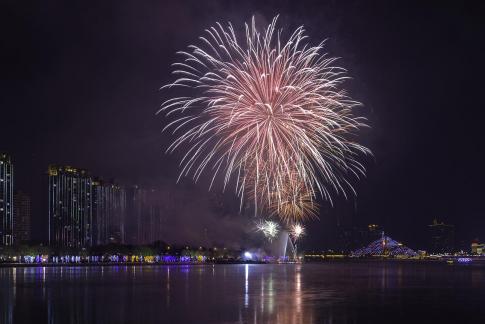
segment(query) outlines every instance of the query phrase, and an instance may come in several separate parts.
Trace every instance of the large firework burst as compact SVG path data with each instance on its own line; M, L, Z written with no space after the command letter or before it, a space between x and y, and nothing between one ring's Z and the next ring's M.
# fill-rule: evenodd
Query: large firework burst
M346 77L344 69L335 65L336 59L328 56L323 50L323 43L313 46L307 45L303 27L297 28L287 40L283 40L281 31L276 29L276 18L261 32L256 29L254 17L250 26L246 24L244 37L239 37L230 22L226 28L219 24L206 30L205 36L200 37L200 46L190 45L187 51L177 52L184 58L181 62L173 64L176 80L165 87L193 88L186 96L169 99L163 103L160 112L165 112L167 116L179 115L164 128L172 128L178 135L167 151L171 152L180 147L186 150L181 162L181 176L193 175L196 182L204 171L210 171L212 177L210 188L219 174L224 180L224 188L232 178L242 202L249 186L255 187L250 192L255 204L263 199L270 206L276 203L278 211L284 210L288 201L306 200L313 201L316 191L331 202L331 192L346 194L347 189L353 190L348 180L349 175L359 176L364 174L365 168L356 160L360 153L370 153L368 149L354 141L356 131L365 126L363 118L355 117L351 110L360 103L350 99L341 86ZM304 194L298 196L292 195L296 190Z

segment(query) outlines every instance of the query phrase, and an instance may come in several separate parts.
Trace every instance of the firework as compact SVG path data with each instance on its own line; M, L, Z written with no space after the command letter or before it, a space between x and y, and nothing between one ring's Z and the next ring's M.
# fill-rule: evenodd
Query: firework
M273 197L269 200L268 209L271 216L277 216L287 224L304 220L311 218L317 218L318 205L314 198L315 195L312 188L307 188L303 182L299 181L297 174L292 173L285 176L285 185L279 192L273 193ZM259 195L259 197L264 197L264 195Z
M296 174L285 175L284 187L278 192L272 192L268 198L265 194L265 188L261 183L254 185L250 180L246 189L250 197L254 197L254 200L260 205L264 206L264 213L279 217L284 223L288 224L312 218L317 218L318 204L314 198L315 195L311 188L306 188L304 184L298 178Z
M317 214L318 206L310 192L296 193L298 192L291 192L287 193L283 193L281 200L274 200L270 206L272 211L271 215L278 215L284 222L289 223L296 221L300 221L305 220L311 218L317 218Z
M305 234L305 229L301 224L297 223L296 223L291 226L289 231L290 235L294 241L298 240L299 238Z
M160 111L174 118L164 129L173 129L176 138L166 152L172 152L179 148L186 151L180 162L181 170L180 177L192 175L196 182L205 170L211 174L210 189L218 176L222 178L224 188L233 179L242 204L245 193L257 206L260 201L285 215L296 210L293 219L305 214L302 210L313 209L313 200L317 192L324 198L331 201L331 193L344 193L353 189L347 178L352 175L358 178L366 171L357 158L361 154L371 153L368 149L357 143L354 139L358 130L365 126L365 120L354 116L353 108L361 104L350 99L341 87L347 78L344 69L335 65L336 59L328 56L323 50L323 42L315 46L307 45L303 27L297 28L285 42L280 31L276 29L276 18L262 32L256 29L254 17L250 26L246 24L244 37L239 37L230 22L226 28L219 24L206 30L206 34L200 38L201 46L190 45L187 51L178 52L184 59L174 65L173 74L179 78L163 88L179 87L187 91L185 96L172 98L163 103Z
M275 222L267 220L261 220L257 225L257 230L262 232L269 241L271 241L278 235L279 231L279 225Z

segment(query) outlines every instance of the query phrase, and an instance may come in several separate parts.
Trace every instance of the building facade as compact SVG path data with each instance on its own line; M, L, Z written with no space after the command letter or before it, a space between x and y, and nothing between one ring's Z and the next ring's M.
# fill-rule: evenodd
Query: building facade
M136 245L149 244L162 239L163 217L163 205L162 194L159 190L143 188L137 186L127 189L127 213L128 217L127 238L127 243Z
M21 244L28 243L31 239L31 201L30 196L25 193L21 191L16 191L14 194L14 240L15 244Z
M14 241L14 221L13 198L13 184L14 180L13 175L13 165L10 158L7 154L0 153L0 245L13 245Z
M49 166L48 172L49 184L49 245L56 247L68 247L77 248L91 246L93 243L92 226L93 222L92 185L92 178L86 170L78 169L67 166L63 167L55 166Z
M49 186L49 244L54 247L76 248L110 244L149 244L162 239L162 216L165 212L163 196L159 190L141 188L137 186L126 188L117 184L113 181L104 181L98 178L94 178L85 170L68 167L50 166L48 172Z
M126 192L124 188L112 182L104 182L101 180L97 179L93 181L93 205L94 245L103 245L112 243L125 244L125 230L126 208Z

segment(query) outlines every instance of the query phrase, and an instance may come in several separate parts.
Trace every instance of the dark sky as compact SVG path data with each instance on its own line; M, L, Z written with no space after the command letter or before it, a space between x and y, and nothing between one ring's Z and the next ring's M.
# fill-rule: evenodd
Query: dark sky
M426 225L436 218L456 225L458 241L469 243L475 236L485 240L485 149L482 132L484 116L483 91L485 30L483 20L484 8L457 1L448 5L442 2L406 1L266 1L41 1L31 2L8 0L2 2L0 13L1 41L0 150L10 152L15 162L17 188L31 193L34 200L34 223L37 229L47 222L47 216L39 210L42 197L42 178L49 163L67 164L89 169L95 174L129 184L136 183L190 191L189 200L195 193L202 202L206 194L208 183L175 185L180 153L170 156L164 155L164 150L173 138L160 132L166 121L154 113L167 95L158 89L170 80L170 64L176 60L175 52L196 41L205 28L217 22L232 21L235 26L240 26L254 15L262 22L270 21L274 15L280 14L279 26L288 32L303 23L313 45L328 37L327 52L337 57L353 78L347 85L353 98L366 105L359 113L369 118L372 129L362 133L362 141L374 152L375 158L367 161L368 177L357 184L358 196L347 200L338 197L334 207L323 205L319 221L308 223L308 236L302 244L308 248L325 248L334 246L338 224L351 227L377 222L393 237L419 249L426 240ZM236 198L226 194L225 203L232 205ZM199 217L198 210L194 206L193 217Z

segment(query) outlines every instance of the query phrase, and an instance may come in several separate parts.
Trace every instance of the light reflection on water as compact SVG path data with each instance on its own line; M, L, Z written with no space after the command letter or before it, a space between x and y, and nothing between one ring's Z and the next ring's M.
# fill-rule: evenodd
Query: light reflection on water
M176 323L364 323L368 322L377 323L401 323L452 322L453 313L465 322L485 318L482 304L485 297L484 268L401 262L332 262L334 263L293 265L222 265L69 267L0 268L0 323Z

